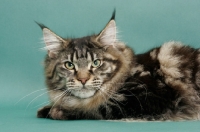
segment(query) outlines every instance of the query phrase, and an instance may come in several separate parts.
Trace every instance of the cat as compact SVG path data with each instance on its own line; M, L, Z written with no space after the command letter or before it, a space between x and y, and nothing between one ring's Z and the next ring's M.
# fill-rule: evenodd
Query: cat
M50 104L38 110L37 115L38 118L48 118L58 120L94 119L99 120L123 120L127 121L136 120L196 120L200 119L200 49L196 49L186 46L179 42L172 41L165 43L160 47L154 48L143 54L135 54L133 50L117 39L117 29L115 19L115 10L110 20L105 27L99 34L78 38L71 38L65 39L59 36L42 24L37 23L42 28L44 41L46 45L45 48L48 52L45 61L45 72L46 82L50 100Z

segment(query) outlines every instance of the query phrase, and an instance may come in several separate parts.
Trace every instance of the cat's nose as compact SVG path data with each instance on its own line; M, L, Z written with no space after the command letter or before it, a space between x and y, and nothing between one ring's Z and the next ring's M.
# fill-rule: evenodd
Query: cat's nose
M90 78L78 78L79 81L84 85L89 79Z

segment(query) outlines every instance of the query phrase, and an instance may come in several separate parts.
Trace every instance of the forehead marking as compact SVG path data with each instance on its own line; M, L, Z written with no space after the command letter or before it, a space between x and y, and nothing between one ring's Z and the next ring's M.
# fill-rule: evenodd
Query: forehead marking
M69 53L67 60L68 58L68 61L71 61L71 55Z
M97 54L94 53L93 56L94 56L94 60L97 59Z
M76 62L77 61L77 57L76 50L73 55L73 62Z
M92 61L92 57L90 53L88 51L87 54L87 59L88 61Z

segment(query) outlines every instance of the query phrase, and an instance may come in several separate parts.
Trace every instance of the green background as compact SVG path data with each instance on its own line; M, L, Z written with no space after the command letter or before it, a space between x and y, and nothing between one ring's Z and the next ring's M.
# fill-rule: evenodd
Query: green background
M136 53L142 53L153 47L158 46L165 42L172 40L181 41L196 48L200 47L200 0L0 0L0 131L8 132L13 131L17 132L24 131L46 131L51 132L60 131L58 132L67 131L107 131L111 132L134 131L183 131L200 131L200 121L170 122L134 122L130 123L124 122L100 121L57 121L45 119L40 119L36 118L36 112L38 108L48 103L48 97L46 93L43 74L43 60L46 52L40 49L44 46L41 39L42 35L41 29L36 25L34 21L41 22L50 28L59 35L63 37L79 37L95 33L99 33L103 28L110 18L114 8L116 8L116 20L119 32L119 38L134 49ZM29 94L35 91L37 92Z

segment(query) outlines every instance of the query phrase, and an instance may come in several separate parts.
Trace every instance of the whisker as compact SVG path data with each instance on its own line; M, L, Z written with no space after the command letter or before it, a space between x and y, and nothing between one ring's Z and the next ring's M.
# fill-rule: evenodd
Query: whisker
M52 101L46 101L42 103L38 105L37 105L34 107L32 108L37 108L37 107L47 103L50 103ZM52 99L54 99L58 98L58 96L57 96ZM65 95L70 92L68 90L68 93L67 91Z
M103 91L101 88L100 91L104 93L106 95L111 99L112 99L116 100L113 98L113 95L116 93L109 91L111 90L104 89L107 91Z
M33 101L45 94L51 91L46 91L48 92L45 92L37 96L29 102L29 103L26 108L26 111L27 109Z
M66 95L69 91L70 90L66 90L62 92L62 93L52 99L56 99L59 98L59 100L62 96ZM58 101L57 99L54 104ZM63 94L64 94L65 95L63 95ZM53 106L54 106L54 105L53 104Z
M110 96L115 94L116 93L109 91L111 90L107 91L109 90L105 91L104 91L100 89L103 93L107 95L112 101L113 99L113 102L119 109L124 116L123 111L120 106L119 104L120 102L123 106L124 104L115 99L114 96Z
M105 96L101 90L99 90L101 95L105 101L105 105L104 103L106 110L108 106L107 101L108 103L108 101Z
M53 99L59 98L54 102L54 103L51 108L49 112L46 117L46 119L49 115L52 109L56 104L62 97L63 96L65 96L69 91L70 93L70 90L66 90L64 91Z
M49 90L37 96L29 102L29 103L26 108L27 109L33 101L45 94L51 92L52 91L59 90L61 88L57 88L55 89Z
M33 107L32 109L36 108L47 103L50 103L50 101L46 101L42 103Z
M26 95L20 99L14 104L16 105L17 104L22 100L27 97L37 92L44 90L46 90L46 88L42 89L36 90Z

